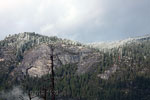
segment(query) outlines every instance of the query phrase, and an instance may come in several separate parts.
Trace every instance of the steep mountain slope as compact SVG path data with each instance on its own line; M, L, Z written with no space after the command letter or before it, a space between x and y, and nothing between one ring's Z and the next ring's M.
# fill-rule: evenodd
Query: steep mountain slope
M41 77L43 75L48 74L49 70L50 70L48 65L49 65L51 61L50 62L51 46L49 45L53 45L54 49L55 59L54 63L56 67L57 67L68 64L78 63L78 67L77 74L88 72L93 66L94 65L98 63L100 58L100 53L95 50L96 49L89 48L77 42L75 42L68 40L63 40L56 37L51 37L43 36L33 33L19 33L21 34L11 36L0 42L1 48L0 47L1 53L1 62L5 62L3 61L9 62L7 61L12 59L17 62L14 72L15 71L17 70L23 73L24 75L28 74L32 76L37 76ZM89 59L84 59L87 58Z
M77 100L77 99L84 100L127 100L125 99L134 100L149 100L150 92L149 93L150 88L148 84L150 84L150 35L129 39L107 44L105 46L92 44L83 44L69 40L65 39L61 39L56 37L48 37L33 33L29 33L25 32L8 37L1 41L0 42L0 90L10 90L12 86L20 85L25 92L31 91L35 92L39 91L43 91L43 87L49 89L49 78L51 62L50 58L52 47L54 51L55 88L57 92L57 98L66 100L71 98ZM42 97L42 94L37 96Z

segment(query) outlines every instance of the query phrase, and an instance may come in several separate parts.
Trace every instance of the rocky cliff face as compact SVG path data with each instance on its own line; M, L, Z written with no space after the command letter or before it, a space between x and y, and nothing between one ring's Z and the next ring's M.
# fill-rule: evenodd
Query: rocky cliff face
M70 46L59 44L61 45L55 45L54 48L54 66L57 67L61 67L62 65L71 64L76 64L78 65L77 74L79 74L87 72L93 67L94 67L93 65L98 63L100 60L100 53L93 51L95 50L85 48L80 46ZM51 52L51 47L46 44L42 44L30 50L25 52L23 58L23 59L19 67L21 67L20 68L24 74L28 74L31 76L36 76L41 77L41 76L49 73L50 71L51 62L50 58Z
M48 46L44 45L41 45L31 50L26 52L25 54L24 52L24 57L22 58L24 58L21 63L20 66L19 66L24 74L29 74L31 76L39 76L39 77L43 75L48 73L50 69L49 67L51 62L50 59L49 54L50 56L50 48Z
M9 49L8 47L13 48L14 54L12 55L14 56L10 55L14 60L18 61L17 67L15 69L24 74L25 75L29 74L28 75L36 77L40 77L44 75L49 73L51 69L50 70L51 62L50 58L51 52L51 46L49 45L53 45L54 51L54 66L57 67L61 67L62 65L71 64L77 64L78 67L77 70L76 74L80 74L85 73L92 70L99 63L101 56L99 52L92 48L87 47L78 43L68 40L64 40L54 37L49 37L41 36L37 34L33 33L20 33L22 34L12 36L7 38L3 41L1 41L1 45L3 48L4 44L6 48ZM5 60L5 58L7 59L11 59L8 57L6 58L5 54L7 54L5 50L1 48L1 55L5 57L1 57L1 61Z

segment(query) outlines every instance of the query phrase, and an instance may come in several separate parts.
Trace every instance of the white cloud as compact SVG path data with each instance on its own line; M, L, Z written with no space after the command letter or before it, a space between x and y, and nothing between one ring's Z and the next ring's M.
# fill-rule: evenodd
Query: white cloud
M1 0L0 7L0 15L2 15L0 20L3 20L3 24L7 25L9 22L9 24L12 28L9 32L12 30L17 32L20 31L26 31L31 30L36 31L42 33L48 34L52 33L53 35L66 34L78 28L81 24L85 23L91 19L97 16L101 10L96 8L99 8L100 4L97 4L98 0L52 0Z
M73 39L85 42L90 41L97 41L104 40L109 35L114 34L114 36L118 35L122 36L124 32L125 33L134 32L134 33L141 32L142 34L150 31L146 26L149 26L149 14L150 8L149 10L150 2L147 0L140 1L130 0L125 1L119 0L65 0L0 0L0 39L4 38L5 34L4 33L8 34L29 31L51 36L51 35L55 35L60 37ZM134 21L134 23L130 22ZM111 37L114 38L116 37Z
M43 33L51 33L55 35L67 34L71 33L71 31L76 30L81 25L85 23L91 19L98 16L96 14L100 14L98 13L102 10L96 8L96 6L100 6L101 5L96 5L96 3L92 2L90 3L84 0L56 0L52 2L51 1L47 2L42 2L38 11L36 15L41 17L39 18L38 16L36 23L39 20L42 25L40 28L40 32ZM97 9L98 11L95 13L95 12ZM96 1L98 0L94 0L92 1ZM91 6L93 7L90 7Z

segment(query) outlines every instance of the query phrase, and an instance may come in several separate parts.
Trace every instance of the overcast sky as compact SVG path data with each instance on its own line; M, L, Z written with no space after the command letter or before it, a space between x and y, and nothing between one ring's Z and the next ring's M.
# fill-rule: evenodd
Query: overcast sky
M92 42L109 41L118 40L130 37L138 36L148 34L150 33L150 0L0 0L0 40L9 34L13 34L23 32L34 32L45 35L51 36L55 35L59 37L66 38L78 41L87 43L88 42Z

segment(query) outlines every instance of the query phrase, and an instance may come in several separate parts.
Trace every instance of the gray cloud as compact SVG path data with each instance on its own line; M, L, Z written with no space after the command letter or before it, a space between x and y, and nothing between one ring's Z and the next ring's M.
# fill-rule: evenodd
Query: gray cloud
M126 1L120 0L42 0L44 1L38 0L3 0L0 4L0 39L3 39L6 35L16 33L28 31L31 32L35 32L49 36L54 35L65 38L67 38L83 42L89 42L108 41L122 39L124 38L147 34L150 32L150 19L149 21L150 15L150 0L124 0Z

